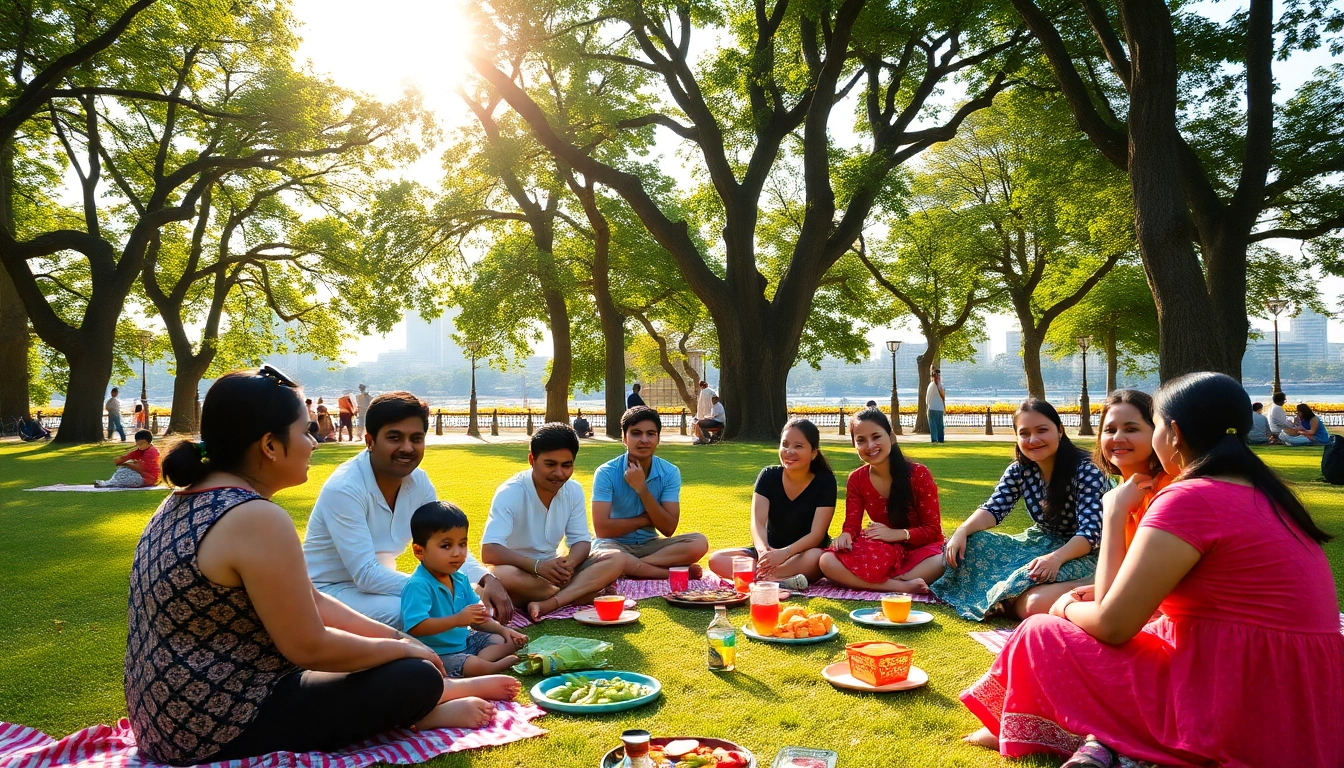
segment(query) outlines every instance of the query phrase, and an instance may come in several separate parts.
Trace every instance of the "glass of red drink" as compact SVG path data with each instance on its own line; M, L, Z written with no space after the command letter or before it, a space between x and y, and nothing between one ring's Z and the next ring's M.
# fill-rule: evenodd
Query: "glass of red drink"
M773 635L777 627L780 613L778 584L774 582L753 583L750 587L750 611L753 628L758 635L769 637Z
M735 590L740 593L747 593L755 579L755 559L748 557L734 557L732 561L733 567L733 574Z
M615 621L619 618L624 608L625 596L613 596L607 595L594 598L594 607L598 616L601 621Z
M685 566L669 567L669 586L672 592L683 592L689 590L689 567Z

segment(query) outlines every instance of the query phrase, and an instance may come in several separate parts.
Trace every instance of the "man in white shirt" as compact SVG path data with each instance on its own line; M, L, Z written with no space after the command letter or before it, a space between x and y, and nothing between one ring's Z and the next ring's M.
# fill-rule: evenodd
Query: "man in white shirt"
M121 442L126 442L127 438L122 424L121 405L118 395L120 390L115 387L111 389L111 395L104 405L107 416L107 439L110 440L114 431L119 434Z
M1282 392L1277 392L1272 395L1272 404L1269 410L1268 423L1270 435L1285 445L1295 446L1310 445L1312 441L1299 430L1292 425L1282 405L1286 402L1286 394Z
M411 542L410 519L416 508L437 499L436 489L420 467L428 424L428 408L409 392L392 392L374 399L369 408L365 450L338 467L324 484L308 522L303 548L309 576L317 589L369 617L399 629L401 592L411 575L396 569L396 560ZM480 589L482 601L502 624L510 621L514 609L502 584L469 553L461 570Z
M369 395L365 384L359 384L359 393L355 399L357 411L357 422L355 436L362 439L365 433L365 425L368 410L373 398Z
M711 441L710 430L720 430L724 427L726 420L726 414L717 394L713 394L713 390L708 390L711 394L711 403L709 411L705 417L696 421L693 427L694 439L692 444L706 444Z
M496 489L483 533L481 555L519 608L525 607L533 621L566 605L590 602L625 571L627 555L612 550L590 555L591 541L582 486L571 478L580 440L571 426L550 422L537 429L531 439L528 459L530 468L516 474ZM558 546L563 537L569 552L560 557Z
M944 424L945 406L945 392L942 382L940 369L934 368L931 373L931 380L925 394L927 418L931 442L936 443L945 442Z
M703 381L699 381L699 390L697 402L696 417L696 421L702 420L709 417L712 407L712 398L716 393L708 387L707 382Z

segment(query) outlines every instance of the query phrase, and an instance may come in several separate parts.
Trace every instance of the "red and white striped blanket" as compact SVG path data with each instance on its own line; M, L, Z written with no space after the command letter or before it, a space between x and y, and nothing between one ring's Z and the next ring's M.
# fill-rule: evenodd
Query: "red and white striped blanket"
M548 733L530 721L545 713L539 707L512 702L497 702L496 719L488 726L475 730L443 729L421 732L406 730L392 731L338 753L301 753L279 752L248 759L205 764L205 768L362 768L378 763L401 765L421 763L439 755L505 744ZM58 740L32 728L0 722L0 768L167 768L139 755L128 720L122 719L115 726L99 725L84 729Z

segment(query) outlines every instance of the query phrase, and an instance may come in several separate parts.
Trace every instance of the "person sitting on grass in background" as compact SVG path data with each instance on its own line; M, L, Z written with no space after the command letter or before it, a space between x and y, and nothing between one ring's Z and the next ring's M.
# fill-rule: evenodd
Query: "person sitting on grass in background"
M732 557L746 556L756 560L756 580L777 581L783 586L796 591L807 590L809 582L821 579L820 559L831 541L827 532L834 516L837 494L836 477L820 448L820 433L814 422L796 416L784 425L778 450L780 464L762 469L755 482L751 511L751 547L718 550L709 557L710 569L721 577L732 580Z
M574 430L580 438L588 438L594 436L594 432L588 420L583 415L581 409L579 409L574 420L572 425Z
M1255 401L1252 405L1252 426L1247 435L1247 444L1252 445L1266 445L1270 443L1270 431L1267 417L1263 413L1263 404Z
M1299 403L1296 407L1297 415L1296 422L1299 433L1307 438L1312 444L1321 445L1329 443L1330 436L1326 427L1318 415L1305 403Z
M690 579L698 579L703 574L698 562L708 551L708 539L701 533L676 535L680 517L681 476L677 467L654 454L660 441L662 423L657 411L645 405L626 410L621 419L622 439L628 451L600 466L594 474L592 506L593 528L599 538L593 547L593 552L616 551L629 555L624 574L635 578L666 579L672 566L689 566Z
M447 678L473 677L501 672L519 661L515 651L527 643L526 636L493 620L472 587L471 581L460 571L468 555L468 520L460 508L448 502L434 500L417 508L410 521L413 553L420 563L401 592L401 618L403 627L441 657Z
M1286 394L1282 392L1277 392L1272 395L1272 402L1267 419L1271 436L1271 440L1283 445L1294 446L1303 446L1311 444L1311 439L1295 426L1290 420L1283 406L1286 402Z
M51 438L50 431L43 427L39 421L30 416L25 416L20 420L19 427L19 431L20 439L24 442L29 442Z
M94 482L95 487L104 488L136 488L154 486L160 481L160 455L158 449L152 445L152 433L147 430L140 430L133 435L136 448L114 459L114 463L118 468L109 480L99 480Z
M864 465L850 473L847 483L846 510L843 531L819 560L820 571L830 580L850 588L886 592L928 593L928 585L943 574L943 538L937 487L927 467L907 460L896 443L890 422L878 408L869 408L852 415L849 426L852 443ZM865 512L872 522L862 528Z
M627 556L615 551L592 553L583 489L572 477L580 440L573 429L561 423L547 423L538 428L531 439L528 457L530 468L517 473L498 487L492 500L481 543L481 560L492 568L492 573L504 584L516 606L526 609L532 621L572 603L589 603L625 571ZM558 549L562 536L569 550L562 558Z

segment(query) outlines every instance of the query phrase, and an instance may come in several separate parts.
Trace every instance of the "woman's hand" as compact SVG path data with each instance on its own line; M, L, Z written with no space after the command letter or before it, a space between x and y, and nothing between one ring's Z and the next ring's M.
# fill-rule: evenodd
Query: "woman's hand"
M1118 486L1107 493L1112 499L1111 513L1118 519L1123 520L1128 518L1132 512L1140 506L1144 497L1153 486L1153 477L1143 474L1135 474Z
M757 562L757 579L768 580L772 573L791 557L791 548L787 548L771 549L761 554Z
M833 547L839 551L847 551L852 549L853 538L849 532L843 532L833 540Z
M402 638L394 641L402 646L404 651L404 658L415 658L427 660L434 665L441 675L447 675L442 660L437 653L422 643L408 638Z
M1095 601L1095 585L1084 585L1071 590L1070 595L1071 593L1078 602L1090 602Z
M1050 615L1068 620L1065 612L1068 606L1079 601L1074 595L1072 590L1060 596L1054 603L1049 611Z
M948 566L952 568L958 568L964 559L967 535L959 527L946 542L944 548L944 559Z
M883 524L875 522L871 522L868 526L864 528L863 533L866 537L890 543L897 543L905 540L908 538L901 529L897 529L891 528Z
M1062 564L1062 559L1058 553L1052 553L1034 558L1028 565L1028 576L1037 583L1049 583L1054 581Z

